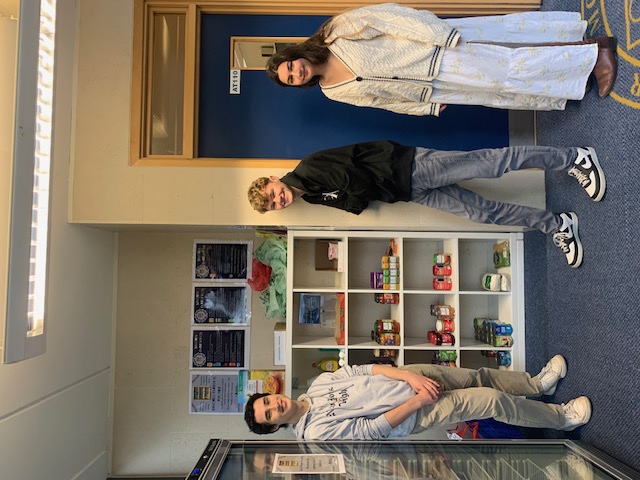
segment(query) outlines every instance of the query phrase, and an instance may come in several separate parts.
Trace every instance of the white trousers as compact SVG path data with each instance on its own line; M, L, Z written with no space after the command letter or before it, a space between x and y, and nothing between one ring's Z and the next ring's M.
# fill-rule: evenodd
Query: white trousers
M437 78L433 82L433 91L430 102L446 104L474 104L499 108L533 110L563 110L568 99L579 100L584 96L586 82L597 60L598 48L596 44L586 45L511 48L476 42L530 43L574 42L581 40L587 24L576 12L527 12L510 15L446 20L461 31L462 40L456 47L445 51Z

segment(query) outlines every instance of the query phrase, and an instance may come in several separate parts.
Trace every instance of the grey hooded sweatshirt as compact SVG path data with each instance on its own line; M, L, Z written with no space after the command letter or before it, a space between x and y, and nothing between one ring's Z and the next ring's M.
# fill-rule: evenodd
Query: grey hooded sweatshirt
M409 400L415 393L408 383L389 378L383 375L372 375L372 365L345 366L335 372L322 374L312 383L306 394L301 395L297 400L309 402L310 407L306 414L293 427L294 432L299 440L363 440L393 437L403 437L411 433L416 423L416 413L412 414L403 422L393 429L383 414Z

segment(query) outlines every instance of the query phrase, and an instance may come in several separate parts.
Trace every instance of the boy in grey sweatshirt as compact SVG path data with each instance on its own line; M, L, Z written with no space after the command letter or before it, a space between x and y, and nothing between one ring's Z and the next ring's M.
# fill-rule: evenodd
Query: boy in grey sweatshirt
M398 368L380 365L346 366L335 372L322 374L312 383L307 392L295 400L282 395L255 394L248 400L245 412L245 420L252 431L260 434L273 433L282 426L291 424L298 440L360 440L402 437L432 427L477 419L492 418L507 423L520 426L572 430L588 422L591 414L591 406L587 397L580 397L562 405L549 404L520 397L553 394L559 380L566 375L566 361L558 354L533 378L527 373L484 368L477 370L429 365L410 365Z

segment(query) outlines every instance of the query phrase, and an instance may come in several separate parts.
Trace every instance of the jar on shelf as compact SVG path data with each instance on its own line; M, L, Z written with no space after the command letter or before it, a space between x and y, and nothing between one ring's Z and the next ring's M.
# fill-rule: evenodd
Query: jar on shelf
M374 322L374 330L379 333L400 333L400 325L398 321L387 319L379 319Z
M381 304L399 304L399 293L375 293L374 296L375 302Z
M443 345L447 346L451 346L455 345L455 337L451 333L447 333L434 331L429 331L427 335L429 342L437 346Z
M453 320L455 316L455 308L449 305L430 305L430 314L439 318L440 319L449 319Z
M375 349L374 348L373 353L375 357L384 357L393 358L397 357L398 353L398 350L394 349Z
M454 321L449 319L439 319L436 321L435 330L438 332L453 333L455 328Z
M400 346L400 335L396 333L389 333L383 332L371 331L371 339L377 343L381 345L390 346Z

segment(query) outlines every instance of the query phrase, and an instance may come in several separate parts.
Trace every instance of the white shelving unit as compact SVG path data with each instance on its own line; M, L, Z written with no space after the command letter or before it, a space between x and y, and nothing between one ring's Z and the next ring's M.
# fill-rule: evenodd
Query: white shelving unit
M396 365L430 363L436 350L456 350L457 365L470 368L496 367L496 362L481 355L482 350L511 351L513 370L525 370L523 246L523 233L478 233L347 231L304 231L290 230L288 234L287 313L287 356L286 373L287 395L295 396L306 389L307 381L320 373L312 364L324 358L337 356L337 350L343 350L349 365L369 363L376 348L394 348L398 350ZM333 326L301 324L298 318L301 293L330 294L345 293L345 345L337 345ZM514 347L497 348L474 339L474 317L486 317L513 324ZM400 282L399 290L393 291L370 288L370 272L381 271L381 259L391 238L396 240L398 247ZM428 342L427 331L435 329L436 318L429 313L431 304L448 304L455 308L455 346L436 346ZM315 246L316 240L335 240L344 242L344 271L315 271ZM371 340L370 333L376 319L396 319L400 324L401 345L395 347L383 347ZM442 252L452 254L452 291L432 290L433 254ZM482 274L491 273L509 274L511 281L511 292L491 292L481 289ZM496 270L493 263L493 246L504 239L510 243L511 266ZM377 304L374 299L374 293L399 293L399 303L391 305ZM298 389L291 388L296 378Z

